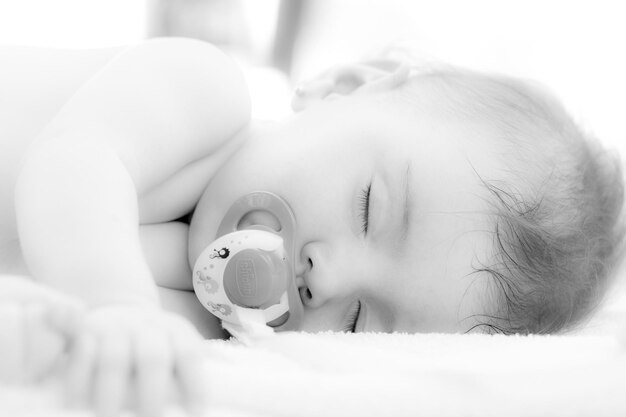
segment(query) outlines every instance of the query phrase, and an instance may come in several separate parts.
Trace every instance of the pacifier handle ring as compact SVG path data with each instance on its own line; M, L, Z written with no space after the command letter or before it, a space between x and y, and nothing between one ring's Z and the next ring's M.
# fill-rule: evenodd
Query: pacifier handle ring
M218 228L216 238L232 232L237 231L237 227L241 219L247 214L253 211L258 210L268 211L277 217L281 226L281 230L272 232L282 237L287 248L295 249L293 238L295 230L295 218L286 201L277 195L273 193L265 191L255 191L241 198L236 201L223 219Z

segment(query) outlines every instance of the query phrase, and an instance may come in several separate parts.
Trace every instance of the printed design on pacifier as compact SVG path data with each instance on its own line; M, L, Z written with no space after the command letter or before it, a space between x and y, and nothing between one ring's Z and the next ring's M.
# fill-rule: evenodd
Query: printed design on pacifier
M196 275L198 279L198 285L203 285L204 289L207 293L212 294L216 293L219 287L219 285L216 280L215 280L210 276L206 273L206 266L200 271L196 271Z
M224 247L219 250L215 249L214 250L215 253L212 254L211 253L210 258L214 259L220 257L218 258L225 259L229 257L230 251L228 248Z
M268 192L254 192L239 198L227 212L218 229L216 240L206 247L195 262L193 273L194 291L204 307L227 324L241 327L244 321L254 320L278 330L288 330L297 329L302 317L303 308L295 280L294 260L295 256L295 218L288 204L278 196ZM269 219L265 224L263 219Z
M230 306L228 305L222 304L218 304L208 301L206 304L208 305L213 313L216 313L224 316L228 316L231 314L232 310Z

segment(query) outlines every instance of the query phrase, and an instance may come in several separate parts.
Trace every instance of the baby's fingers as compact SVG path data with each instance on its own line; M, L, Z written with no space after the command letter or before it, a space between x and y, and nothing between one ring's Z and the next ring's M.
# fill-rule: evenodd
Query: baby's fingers
M84 306L80 302L68 297L63 303L58 303L50 306L47 317L47 321L52 327L65 336L71 336L75 335L81 325L85 310Z
M53 370L63 356L68 340L67 336L58 332L51 328L46 324L46 320L54 306L47 306L36 302L34 303L27 303L22 307L23 313L22 325L24 334L23 349L24 375L28 381L34 381L44 376Z
M94 384L93 401L97 415L101 417L110 417L117 416L120 412L126 399L129 385L131 359L130 344L126 338L111 335L102 339L98 349L98 354Z
M302 111L312 102L321 100L332 92L334 87L334 81L325 79L306 82L302 84L295 89L291 104L292 109L296 112Z
M202 344L201 339L192 336L184 338L178 338L174 341L175 363L175 367L179 382L183 403L189 414L193 416L203 415L206 404L206 400L207 396L202 353Z
M24 381L23 369L24 345L23 312L21 306L16 303L0 302L0 353L0 383L12 383Z
M172 373L172 356L170 343L166 334L156 329L149 328L143 330L137 338L135 345L135 351L137 378L137 410L140 417L156 417L162 415L171 385Z
M94 336L89 334L81 334L75 338L67 369L66 380L66 401L69 406L74 407L78 407L85 406L90 403L91 389L96 356L97 346L96 340Z

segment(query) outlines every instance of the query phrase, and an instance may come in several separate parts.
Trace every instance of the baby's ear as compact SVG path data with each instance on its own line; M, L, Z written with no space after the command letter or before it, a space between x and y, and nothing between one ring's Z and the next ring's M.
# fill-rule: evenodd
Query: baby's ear
M295 90L291 105L292 109L297 112L303 110L314 102L329 98L356 93L389 90L402 84L409 78L410 67L406 62L382 59L367 61L360 63L338 66L331 69L310 80L299 84Z

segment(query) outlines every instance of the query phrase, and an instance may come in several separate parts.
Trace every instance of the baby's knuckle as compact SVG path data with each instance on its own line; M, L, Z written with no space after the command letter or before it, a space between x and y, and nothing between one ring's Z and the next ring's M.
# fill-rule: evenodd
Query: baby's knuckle
M119 353L115 352L115 353L106 352L101 354L99 360L99 366L108 370L115 370L120 369L124 367L124 361L122 357Z
M127 349L122 343L118 344L107 346L100 350L99 357L98 361L100 366L110 370L115 370L125 368L127 365L128 367L129 357Z
M138 367L143 368L151 368L163 366L167 366L169 362L169 358L170 356L166 348L146 348L139 351L137 355L136 360Z

